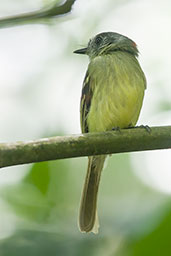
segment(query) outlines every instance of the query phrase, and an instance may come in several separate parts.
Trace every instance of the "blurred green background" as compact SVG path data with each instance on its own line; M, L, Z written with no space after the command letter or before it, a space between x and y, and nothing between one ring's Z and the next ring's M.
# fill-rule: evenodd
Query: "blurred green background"
M74 55L73 51L86 44L89 38L102 31L116 31L133 39L137 44L141 53L139 59L147 78L148 88L138 124L159 125L171 125L171 86L170 65L171 53L170 49L171 39L170 29L171 19L170 10L171 4L170 0L158 1L122 0L90 1L76 0L72 10L69 14L51 19L46 19L25 25L0 29L0 138L1 142L28 140L55 135L62 135L80 133L79 114L79 103L82 83L88 62L87 57ZM170 151L164 150L153 152L143 152L127 154L119 154L108 158L101 180L98 202L100 225L99 235L81 234L78 229L77 220L80 197L87 164L87 158L69 159L5 168L0 171L0 256L59 255L128 256L171 255L171 170ZM37 10L59 2L54 0L9 0L0 2L0 17L11 15Z

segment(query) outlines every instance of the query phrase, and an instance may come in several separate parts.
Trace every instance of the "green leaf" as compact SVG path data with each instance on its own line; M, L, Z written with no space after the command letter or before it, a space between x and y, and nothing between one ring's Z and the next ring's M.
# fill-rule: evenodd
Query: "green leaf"
M23 182L29 183L32 184L39 189L41 193L45 195L47 192L49 186L50 180L50 170L48 162L41 162L43 163L38 163L34 164L27 176L24 178Z

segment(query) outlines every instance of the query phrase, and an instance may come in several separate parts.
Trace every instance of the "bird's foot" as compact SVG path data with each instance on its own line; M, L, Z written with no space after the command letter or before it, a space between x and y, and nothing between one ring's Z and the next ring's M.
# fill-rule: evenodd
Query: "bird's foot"
M131 126L128 127L124 129L133 129L142 128L145 129L149 134L151 132L151 128L147 125L133 126L129 125Z
M119 131L117 132L121 133L120 127L114 127L113 126L112 131Z

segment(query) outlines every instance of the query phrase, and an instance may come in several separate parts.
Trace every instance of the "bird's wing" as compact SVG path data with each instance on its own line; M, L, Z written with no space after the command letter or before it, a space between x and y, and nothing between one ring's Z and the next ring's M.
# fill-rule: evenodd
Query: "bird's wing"
M89 112L91 104L91 100L92 100L93 93L91 85L91 78L88 71L87 70L83 84L81 100L80 105L80 112L81 128L83 133L85 133L89 132L88 127L87 120L87 116Z

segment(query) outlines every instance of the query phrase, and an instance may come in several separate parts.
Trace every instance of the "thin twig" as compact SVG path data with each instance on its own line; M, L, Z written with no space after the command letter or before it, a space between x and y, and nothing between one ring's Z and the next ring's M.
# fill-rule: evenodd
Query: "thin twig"
M38 20L43 19L51 18L66 14L70 12L72 7L72 6L76 0L69 0L64 3L64 4L59 6L56 3L43 9L32 12L20 14L12 16L1 18L0 19L0 28L2 28L19 25L25 25L25 24L37 22Z

